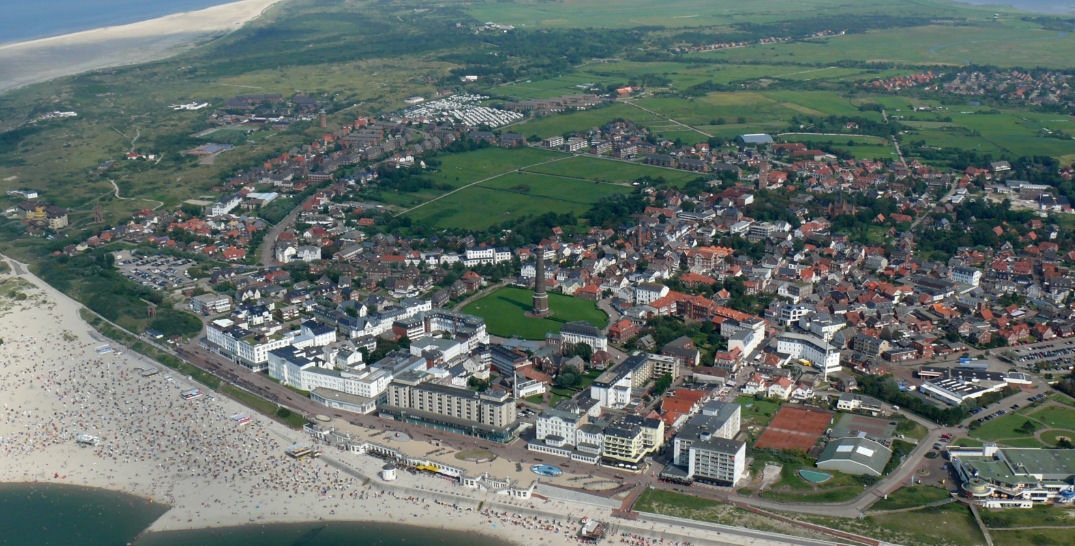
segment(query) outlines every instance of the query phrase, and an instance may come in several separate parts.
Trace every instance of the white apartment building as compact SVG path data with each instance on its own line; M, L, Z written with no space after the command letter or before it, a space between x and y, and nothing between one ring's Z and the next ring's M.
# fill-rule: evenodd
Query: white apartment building
M267 370L268 355L273 350L291 345L293 338L293 333L265 335L256 335L245 329L237 326L229 319L219 319L207 325L206 330L206 340L211 348L254 372L259 372Z
M689 454L688 475L693 480L726 486L735 487L744 474L746 461L745 450L745 442L719 438L710 438L690 446Z
M790 355L794 359L804 359L809 361L822 372L826 379L828 374L837 372L840 368L840 351L821 338L810 334L784 333L777 338L777 352Z
M535 435L536 439L554 447L576 446L576 434L580 426L585 425L585 416L553 408L549 408L541 412L535 422Z
M585 321L573 321L564 324L561 328L560 333L562 339L565 344L573 344L583 343L588 345L595 351L603 351L607 350L607 337L602 333L600 329Z
M634 286L634 297L635 305L646 305L667 295L670 291L668 287L658 283L644 282Z

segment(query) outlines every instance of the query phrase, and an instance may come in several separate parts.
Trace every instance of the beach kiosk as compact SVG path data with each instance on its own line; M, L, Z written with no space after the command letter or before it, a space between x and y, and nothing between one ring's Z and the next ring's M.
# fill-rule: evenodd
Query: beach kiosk
M396 480L397 466L393 463L387 463L382 467L381 472L381 478L385 481L392 481Z

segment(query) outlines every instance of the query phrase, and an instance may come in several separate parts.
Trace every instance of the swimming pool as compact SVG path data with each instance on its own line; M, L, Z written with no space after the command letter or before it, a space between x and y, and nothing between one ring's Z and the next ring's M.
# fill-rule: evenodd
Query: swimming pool
M562 474L562 470L555 466L543 464L538 464L530 467L530 470L536 474L549 477L555 477Z
M799 476L810 483L819 484L824 483L832 479L832 475L822 472L806 469L799 469L798 472Z

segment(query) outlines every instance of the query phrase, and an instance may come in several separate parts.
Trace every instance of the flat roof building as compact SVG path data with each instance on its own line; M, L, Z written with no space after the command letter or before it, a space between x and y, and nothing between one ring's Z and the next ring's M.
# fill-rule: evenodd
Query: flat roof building
M395 378L388 385L386 403L379 408L378 414L398 420L500 442L509 442L515 438L517 417L514 400L509 393L493 391L481 392L431 382L428 375L417 371L408 371Z
M816 464L818 468L839 471L847 474L881 476L892 454L890 449L879 443L866 438L854 437L830 441L820 455Z

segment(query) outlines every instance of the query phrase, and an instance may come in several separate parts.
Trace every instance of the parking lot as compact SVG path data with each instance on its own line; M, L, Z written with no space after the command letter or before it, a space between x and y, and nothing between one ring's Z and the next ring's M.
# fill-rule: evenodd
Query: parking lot
M1070 368L1075 361L1075 339L1062 339L1029 347L1016 348L1011 351L1015 354L1015 360L1020 366L1031 367L1043 364L1042 369Z
M121 252L116 254L115 264L122 275L144 286L157 290L164 290L173 289L193 283L187 271L195 262L193 260L163 255L133 256L126 252Z
M1000 409L994 410L987 414L975 420L979 423L983 423L1007 414L1010 411L1014 412L1022 406L1018 403L1013 403L1006 409ZM1026 403L1032 404L1046 397L1048 393L1039 393L1028 398ZM990 407L972 409L969 413L973 416L990 410ZM999 401L996 405L1003 405Z

